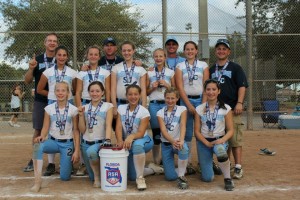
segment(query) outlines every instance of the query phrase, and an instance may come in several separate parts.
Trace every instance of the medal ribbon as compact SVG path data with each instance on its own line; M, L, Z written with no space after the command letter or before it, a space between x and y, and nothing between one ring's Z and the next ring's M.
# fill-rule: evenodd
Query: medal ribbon
M50 63L48 62L47 57L45 52L44 55L44 62L46 66L46 69L50 68L55 65L55 57L53 57L51 62ZM49 67L48 65L49 64Z
M173 66L170 65L168 61L167 60L167 64L168 68L173 70L174 72L177 64L178 64L179 58L180 57L176 56L175 63L175 65Z
M93 127L97 113L99 112L102 105L103 105L103 101L100 101L98 105L97 106L97 107L93 113L92 112L92 103L89 104L88 115L88 125L89 129L93 129Z
M138 105L135 109L131 117L129 115L129 111L130 107L128 104L126 111L125 125L126 129L127 135L131 134L133 129L133 124L135 119L140 106Z
M54 68L55 74L56 82L62 82L64 78L66 72L66 68L67 68L65 65L61 74L62 75L59 75L58 70L58 68L56 64L55 66L55 70Z
M224 72L227 67L229 63L229 62L228 60L220 72L218 68L219 68L219 67L217 63L216 64L215 71L215 75L217 79L218 82L220 82L221 78L224 73Z
M126 73L126 78L125 79L127 84L131 83L132 82L132 78L135 66L133 63L132 65L129 73L126 62L124 60L123 64L125 73Z
M113 63L111 64L109 63L107 59L106 60L106 69L110 71L111 73L112 68L115 64L117 58L115 56L115 59Z
M100 69L100 67L97 67L96 70L94 77L94 79L90 69L88 71L89 81L90 83L94 81L98 80Z
M197 65L197 61L195 58L192 69L189 67L189 64L187 60L185 62L188 74L189 83L190 82L192 82L194 78L196 66Z
M67 104L66 104L63 116L60 115L59 108L57 103L55 104L56 114L57 119L59 126L60 131L64 131L65 129L66 122L67 120L67 116L69 108L69 104L67 101Z
M215 129L217 116L218 114L219 106L218 102L215 106L213 114L212 112L211 114L210 109L208 103L206 103L206 115L207 119L206 123L210 132L211 132Z
M166 106L164 110L164 121L166 124L166 128L169 130L173 121L173 119L175 115L177 109L177 105L176 107L175 105L170 115L170 117L167 116L168 107Z

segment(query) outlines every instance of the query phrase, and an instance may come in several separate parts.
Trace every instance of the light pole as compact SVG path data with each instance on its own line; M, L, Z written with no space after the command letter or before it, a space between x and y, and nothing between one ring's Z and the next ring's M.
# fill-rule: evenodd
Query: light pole
M192 24L191 23L187 23L186 26L186 28L185 29L190 32L190 40L192 40Z

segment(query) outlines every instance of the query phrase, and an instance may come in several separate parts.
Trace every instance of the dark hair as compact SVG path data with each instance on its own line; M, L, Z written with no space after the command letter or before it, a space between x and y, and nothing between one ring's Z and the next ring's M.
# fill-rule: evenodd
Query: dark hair
M166 97L166 94L170 93L174 93L178 99L179 97L179 91L174 87L169 87L171 88L167 88L164 93L164 97Z
M194 45L194 46L197 51L198 49L198 48L197 44L193 41L189 41L185 42L183 49L184 51L186 47L189 43L190 44Z
M66 46L61 45L59 46L55 49L55 56L59 50L63 50L66 51L66 52L68 59L65 64L65 65L69 66L68 62L69 58L69 51Z
M209 79L205 81L204 86L204 91L205 89L206 91L207 85L212 83L216 85L219 91L220 89L221 91L220 85L218 81L214 79ZM224 101L220 98L220 94L219 96L218 94L217 99L219 103L219 107L224 109L227 110L225 106L225 105Z
M98 85L103 92L105 91L104 87L102 83L103 82L98 81L94 81L90 83L88 87L88 91L90 91L90 87L94 85Z
M131 84L127 86L126 89L126 96L128 93L129 89L134 88L138 90L139 94L141 94L141 90L140 86L139 86L135 84Z
M134 51L136 47L135 46L133 42L129 41L125 41L121 44L120 48L121 46L121 51L124 44L125 46L127 44L132 46L132 47Z

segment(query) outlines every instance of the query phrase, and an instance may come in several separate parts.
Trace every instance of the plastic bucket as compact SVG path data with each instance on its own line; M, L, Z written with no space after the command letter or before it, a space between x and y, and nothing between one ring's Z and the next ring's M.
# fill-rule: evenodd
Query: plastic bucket
M124 149L115 147L102 147L99 152L100 160L101 182L101 186L102 190L110 192L114 192L123 191L127 189L127 165L129 152Z

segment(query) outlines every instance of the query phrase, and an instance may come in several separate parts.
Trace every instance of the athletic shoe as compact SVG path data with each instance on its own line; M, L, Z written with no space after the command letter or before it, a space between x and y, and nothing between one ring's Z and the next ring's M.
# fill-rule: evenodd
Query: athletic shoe
M26 167L24 169L23 167L23 172L29 172L34 171L33 162L32 158L28 163Z
M18 124L13 124L14 127L22 127Z
M151 168L154 172L155 174L160 175L158 174L163 174L164 172L164 168L160 167L161 166L154 164L156 163L149 163L148 168Z
M243 176L243 170L241 167L240 169L235 167L234 172L233 178L236 179L241 179Z
M75 176L83 176L87 173L85 164L83 163L81 163L78 168L76 172Z
M177 180L177 184L179 189L183 189L183 190L188 188L189 186L187 180L184 176L180 176L182 177L178 177Z
M224 187L226 191L233 191L234 185L233 181L231 180L233 179L227 178L224 179L225 186L226 187Z
M196 171L192 165L193 164L189 163L186 169L186 175L191 175L196 173Z
M222 175L222 171L218 165L214 162L213 163L213 170L215 175Z
M9 121L8 124L13 127L14 127L14 125L12 121Z
M259 154L262 155L266 155L273 156L277 153L274 151L272 151L266 148L263 148L262 150L261 148Z
M55 173L55 164L51 163L49 163L46 169L46 170L43 175L46 176L50 176Z
M142 176L136 179L137 189L141 191L146 189L147 187L145 182L145 178L143 178Z

